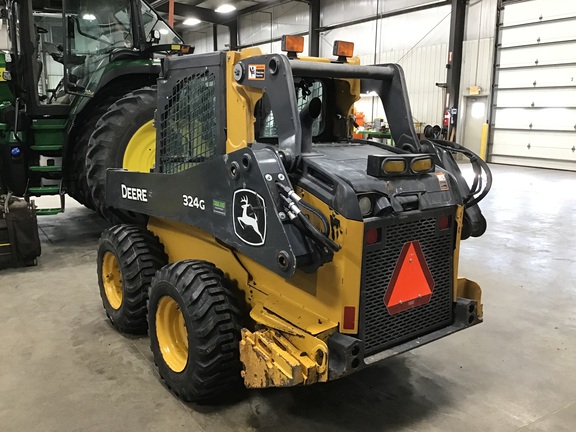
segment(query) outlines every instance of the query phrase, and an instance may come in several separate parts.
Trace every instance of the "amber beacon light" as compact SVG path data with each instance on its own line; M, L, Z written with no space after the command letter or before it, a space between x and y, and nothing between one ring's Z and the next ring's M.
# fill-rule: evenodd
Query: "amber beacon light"
M296 55L298 53L302 53L304 50L304 37L299 36L287 35L283 35L281 43L281 50L290 54Z
M354 44L353 42L349 42L337 40L334 44L333 49L333 55L340 57L348 58L353 56L354 50Z

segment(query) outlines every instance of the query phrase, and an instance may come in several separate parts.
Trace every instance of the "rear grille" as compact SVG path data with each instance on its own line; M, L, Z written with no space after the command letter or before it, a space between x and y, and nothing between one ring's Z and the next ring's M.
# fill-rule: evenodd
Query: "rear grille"
M363 270L363 284L360 323L360 336L365 342L365 355L371 355L413 338L450 324L452 320L452 270L453 230L439 231L436 226L436 219L441 213L434 212L433 217L409 221L394 225L386 225L384 221L366 223L366 229L380 227L382 231L382 241L375 246L365 246ZM389 314L384 303L384 296L401 250L405 242L418 241L435 283L433 293L429 303L393 315Z

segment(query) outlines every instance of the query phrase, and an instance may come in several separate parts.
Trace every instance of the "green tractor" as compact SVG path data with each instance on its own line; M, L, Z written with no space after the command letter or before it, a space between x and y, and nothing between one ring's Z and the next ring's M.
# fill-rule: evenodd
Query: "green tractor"
M139 216L126 212L113 211L105 206L105 174L107 168L117 167L146 172L153 166L155 155L155 133L153 118L156 105L156 90L154 86L161 69L161 58L170 55L183 55L193 51L144 0L5 0L2 11L2 35L6 41L0 54L0 195L10 194L27 198L46 195L61 195L61 207L36 210L38 215L55 214L64 211L64 197L66 193L87 207L97 211L113 223L119 220L137 222Z

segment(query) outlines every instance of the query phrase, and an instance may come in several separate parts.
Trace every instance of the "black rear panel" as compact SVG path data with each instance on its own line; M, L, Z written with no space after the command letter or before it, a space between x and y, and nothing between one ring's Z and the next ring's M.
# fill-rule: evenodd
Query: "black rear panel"
M452 277L455 216L454 207L433 211L419 212L400 221L396 219L383 219L367 221L364 229L381 228L382 232L380 243L364 246L362 292L359 328L359 336L365 343L364 355L368 356L406 341L450 324L453 319L453 281ZM419 241L434 282L434 289L429 303L392 315L388 311L384 303L384 297L397 261L404 244L411 241ZM437 218L442 214L451 216L451 229L440 231L437 226Z

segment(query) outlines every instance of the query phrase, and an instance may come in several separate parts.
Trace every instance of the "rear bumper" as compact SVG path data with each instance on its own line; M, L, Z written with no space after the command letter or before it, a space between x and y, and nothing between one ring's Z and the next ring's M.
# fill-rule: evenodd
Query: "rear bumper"
M479 314L479 306L476 300L465 298L458 298L454 305L454 319L452 324L431 332L371 355L364 357L364 349L362 340L350 336L337 333L331 336L328 341L329 353L329 380L337 379L363 369L388 358L424 345L454 333L482 322L482 318Z

